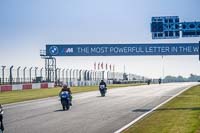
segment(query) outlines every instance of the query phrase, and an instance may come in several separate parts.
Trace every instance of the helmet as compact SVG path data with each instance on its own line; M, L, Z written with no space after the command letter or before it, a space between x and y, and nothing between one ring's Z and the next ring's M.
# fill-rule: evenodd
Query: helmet
M64 82L63 87L67 87L69 86L65 83Z

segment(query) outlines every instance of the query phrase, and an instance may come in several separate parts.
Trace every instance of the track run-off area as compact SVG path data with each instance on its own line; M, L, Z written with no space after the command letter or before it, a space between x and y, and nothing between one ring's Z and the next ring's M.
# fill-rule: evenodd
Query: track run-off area
M101 97L98 91L89 92L74 94L73 97L73 104L72 108L68 111L63 111L58 97L54 97L24 102L4 105L4 119L5 133L42 133L46 132L51 133L67 133L65 132L74 133L112 133L117 131L131 122L137 119L146 113L150 111L167 100L173 97L184 90L198 84L199 83L170 83L158 85L157 84L138 86L125 87L116 89L112 89L108 90L106 97Z

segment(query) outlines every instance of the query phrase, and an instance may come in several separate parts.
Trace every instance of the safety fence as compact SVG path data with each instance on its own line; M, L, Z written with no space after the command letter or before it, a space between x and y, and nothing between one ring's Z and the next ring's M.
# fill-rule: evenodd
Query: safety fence
M24 67L18 66L20 67L10 66L1 66L0 73L0 85L13 85L17 84L38 83L42 83L51 82L56 84L54 85L63 85L61 84L66 83L72 86L87 86L96 85L103 79L109 84L113 83L114 82L131 81L140 82L145 82L145 77L139 76L140 75L121 73L123 72L103 71L89 70L77 69L57 68L53 75L53 76L50 81L47 76L48 75L48 71L44 68L34 67Z

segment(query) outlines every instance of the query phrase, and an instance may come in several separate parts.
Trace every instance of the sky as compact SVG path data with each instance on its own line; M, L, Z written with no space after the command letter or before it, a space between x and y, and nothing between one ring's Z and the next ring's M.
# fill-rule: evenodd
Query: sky
M151 17L156 16L179 16L181 22L200 21L200 7L199 9L200 1L198 0L127 0L0 0L0 65L4 65L9 66L13 65L16 69L18 66L27 67L35 66L40 67L44 67L44 61L40 56L40 49L45 49L46 44L86 44L90 43L94 44L123 43L196 43L200 42L200 37L157 40L152 40L150 29ZM200 75L200 61L198 60L198 56L166 56L163 58L160 56L134 56L124 57L117 56L115 57L57 57L57 67L64 68L88 69L90 70L94 68L94 62L102 62L115 65L115 70L123 73L125 65L125 72L132 73L148 77L157 78L168 75L176 76L181 75L187 77L192 73Z

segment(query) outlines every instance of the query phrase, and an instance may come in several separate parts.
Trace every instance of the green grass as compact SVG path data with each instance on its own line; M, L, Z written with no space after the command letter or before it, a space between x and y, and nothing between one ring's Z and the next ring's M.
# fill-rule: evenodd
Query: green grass
M57 87L59 88L43 89L25 90L12 91L6 92L0 92L0 104L5 104L19 102L29 100L44 98L56 96L58 96L59 93L61 89L61 87ZM98 86L85 86L83 87L71 87L72 93L76 93L92 91L98 90ZM113 85L108 85L108 89L116 88L121 87L133 86L140 85L144 85L142 84L111 84Z
M200 86L195 86L175 98L169 102L141 120L139 121L123 133L200 133Z

